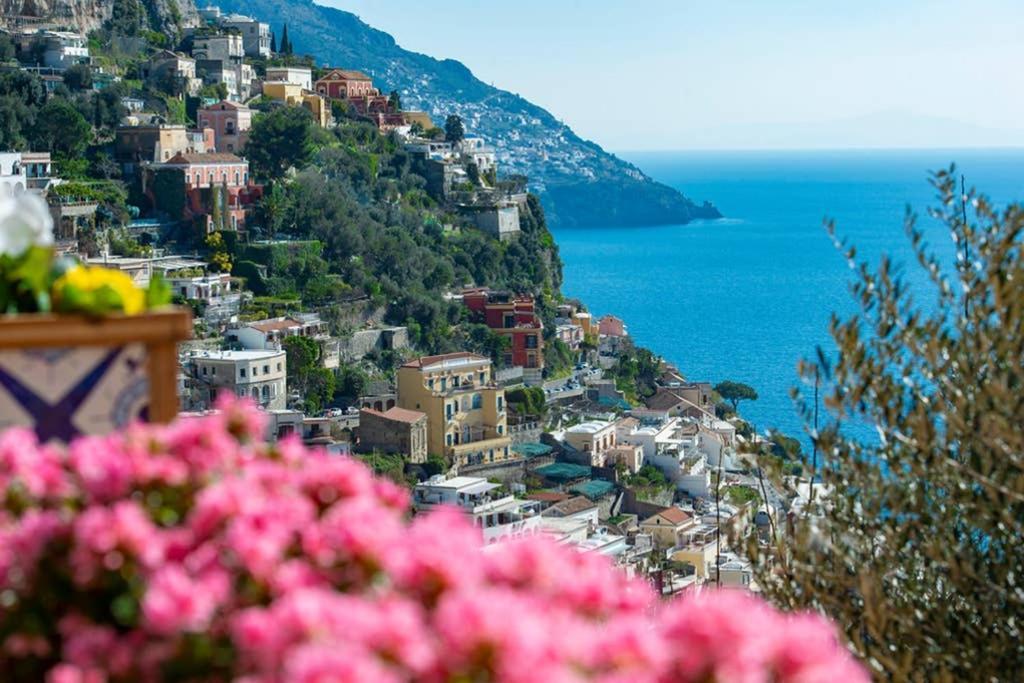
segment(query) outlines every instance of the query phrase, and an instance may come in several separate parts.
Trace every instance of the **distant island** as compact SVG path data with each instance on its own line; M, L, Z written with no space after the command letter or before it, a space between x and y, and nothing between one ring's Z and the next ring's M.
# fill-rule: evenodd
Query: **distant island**
M507 173L525 175L544 205L551 224L556 227L647 225L685 223L697 219L721 218L721 214L712 204L695 202L674 189L651 179L635 166L603 150L599 145L581 138L549 112L523 98L480 81L466 66L455 60L440 60L401 48L389 34L371 27L351 13L314 4L311 0L222 0L219 4L223 10L251 14L279 29L285 21L296 52L312 55L324 65L357 65L386 90L397 89L407 106L423 109L440 122L449 114L459 114L471 130L497 149L499 163Z

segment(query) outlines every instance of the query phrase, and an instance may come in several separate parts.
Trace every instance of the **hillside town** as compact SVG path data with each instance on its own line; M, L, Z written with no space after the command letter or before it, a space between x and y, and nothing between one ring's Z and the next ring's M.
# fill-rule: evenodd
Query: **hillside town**
M435 354L414 316L396 321L371 286L320 305L315 297L276 295L281 261L321 263L323 243L272 225L274 199L301 170L289 165L271 178L261 157L261 122L298 112L325 134L344 128L372 131L373 141L405 156L441 237L476 231L496 250L517 249L535 212L523 177L505 173L499 162L509 155L467 132L480 124L473 116L452 115L436 124L440 111L406 111L397 92L386 93L355 64L321 67L292 53L284 26L278 37L264 21L207 7L178 44L148 49L135 71L120 73L112 54L95 52L95 42L58 24L10 23L2 32L14 50L1 69L37 77L46 88L42 108L73 88L112 108L104 181L62 176L68 156L57 162L50 150L0 151L0 194L32 193L46 199L60 253L125 273L142 288L159 279L194 316L194 337L178 348L177 392L182 416L210 413L221 391L252 400L268 416L267 440L297 439L335 454L357 458L410 489L416 512L447 504L458 507L481 529L485 545L530 534L546 534L585 553L604 554L631 575L648 577L664 596L709 584L758 590L742 545L751 535L767 543L774 526L802 504L799 471L791 471L792 490L780 493L760 480L755 453L785 450L754 434L709 382L695 381L633 343L624 320L591 312L584 304L541 289L493 287L476 280L449 283L438 299L459 316L454 326L483 341ZM128 188L123 216L111 211L103 190L112 183ZM310 281L304 271L293 277L300 289ZM570 173L572 159L549 160Z

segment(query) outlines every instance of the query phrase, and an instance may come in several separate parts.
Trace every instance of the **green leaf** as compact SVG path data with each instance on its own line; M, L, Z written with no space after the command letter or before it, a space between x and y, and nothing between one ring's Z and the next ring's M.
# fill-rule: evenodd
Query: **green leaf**
M146 305L148 309L151 309L166 305L171 302L172 292L170 286L161 274L155 272L150 280L149 286L146 292Z

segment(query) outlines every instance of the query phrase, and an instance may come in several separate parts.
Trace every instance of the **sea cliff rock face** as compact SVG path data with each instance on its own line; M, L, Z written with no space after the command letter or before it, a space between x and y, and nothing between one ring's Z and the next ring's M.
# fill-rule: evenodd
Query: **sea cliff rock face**
M99 28L110 19L118 3L134 3L139 5L144 12L150 29L176 35L181 28L198 24L198 15L194 0L0 0L0 24L13 25L20 21L36 19L85 33Z

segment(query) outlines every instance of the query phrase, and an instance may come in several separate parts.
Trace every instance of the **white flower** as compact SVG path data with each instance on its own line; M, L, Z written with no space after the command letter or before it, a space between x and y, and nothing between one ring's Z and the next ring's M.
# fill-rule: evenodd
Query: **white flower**
M53 222L47 204L40 196L32 193L25 193L16 197L0 198L0 255L21 256L31 245L48 246L54 243Z

